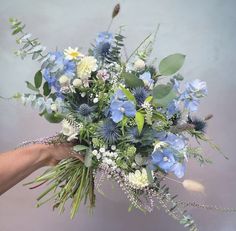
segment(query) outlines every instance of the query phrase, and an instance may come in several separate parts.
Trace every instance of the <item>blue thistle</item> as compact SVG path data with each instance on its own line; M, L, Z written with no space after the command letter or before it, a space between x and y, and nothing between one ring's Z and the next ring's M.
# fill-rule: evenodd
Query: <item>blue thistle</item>
M146 89L142 87L138 87L136 88L132 91L132 92L136 100L138 105L142 105L147 97L148 95L148 93Z
M202 132L204 133L206 129L207 124L204 120L197 118L191 118L189 115L188 119L188 123L194 125L195 130L198 131Z
M85 104L81 104L79 107L78 112L83 116L89 116L93 110L92 111L92 107L91 107L87 104L83 103Z
M111 46L110 44L106 42L107 43L101 43L97 45L94 49L94 54L97 59L101 59L99 58L104 59L106 57L109 52Z
M117 142L120 136L120 131L116 123L115 124L112 120L108 119L109 120L105 120L99 127L97 133L98 131L98 136L103 139L106 143L111 144L113 144Z

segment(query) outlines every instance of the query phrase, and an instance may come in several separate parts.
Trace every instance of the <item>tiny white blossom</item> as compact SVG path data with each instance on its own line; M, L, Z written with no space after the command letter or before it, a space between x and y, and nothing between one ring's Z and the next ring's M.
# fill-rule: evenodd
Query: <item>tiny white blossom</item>
M93 103L98 103L98 98L94 98L93 101Z
M66 75L62 75L59 79L59 82L61 86L68 86L69 84L69 79Z
M97 150L93 150L92 152L94 156L95 154L95 157L98 153L98 151Z
M83 93L82 91L81 96L83 99L86 95L86 93L84 92Z
M141 59L137 59L134 63L134 68L136 71L140 71L144 69L145 67L145 62Z
M106 152L105 151L105 148L101 148L98 150L102 153Z
M111 150L114 150L112 151L116 150L116 146L114 145L112 145L111 148Z
M80 87L82 85L82 81L79 79L77 78L73 80L72 85L76 88Z

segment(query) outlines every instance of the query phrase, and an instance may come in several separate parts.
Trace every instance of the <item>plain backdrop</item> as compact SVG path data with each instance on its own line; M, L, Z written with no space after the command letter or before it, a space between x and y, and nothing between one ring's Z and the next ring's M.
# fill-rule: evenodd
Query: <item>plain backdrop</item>
M208 133L229 157L229 161L224 160L221 155L204 145L204 150L207 155L214 160L214 164L207 167L200 167L197 163L190 161L188 165L186 177L199 181L206 186L206 194L199 194L187 192L178 185L169 184L173 191L178 193L181 199L203 203L229 207L236 207L236 170L235 140L236 128L236 78L235 74L236 60L235 48L236 44L236 1L232 0L139 0L121 0L121 13L115 20L111 30L115 32L121 24L125 26L126 45L129 53L137 46L142 39L155 30L157 23L161 24L153 54L160 59L170 54L178 52L186 54L187 58L181 72L188 81L197 78L207 81L210 95L204 99L199 110L199 115L204 116L209 113L214 113L214 118L209 122ZM8 18L15 17L27 24L26 30L41 40L48 50L61 49L78 46L85 52L98 33L106 29L109 22L112 9L117 2L113 0L39 0L0 0L0 95L8 97L18 92L27 92L24 81L32 79L34 74L39 68L39 64L29 59L22 61L12 53L17 47L9 29ZM138 231L180 231L185 229L166 215L162 210L157 210L150 214L145 215L138 211L128 213L127 209L129 204L119 188L112 188L110 183L106 183L104 187L105 197L98 194L97 199L97 206L92 217L87 212L86 207L81 207L79 214L73 221L69 219L69 209L62 215L52 211L51 205L46 205L40 208L35 208L35 199L42 189L32 190L22 186L22 182L0 197L0 231L13 231L17 230L30 231L95 231L119 231L123 230ZM43 136L51 135L60 130L59 126L48 123L38 116L36 111L23 106L17 102L0 100L0 153L12 149L22 141ZM236 214L227 214L190 208L189 210L199 225L200 231L236 231ZM39 170L23 182L28 182L43 171Z

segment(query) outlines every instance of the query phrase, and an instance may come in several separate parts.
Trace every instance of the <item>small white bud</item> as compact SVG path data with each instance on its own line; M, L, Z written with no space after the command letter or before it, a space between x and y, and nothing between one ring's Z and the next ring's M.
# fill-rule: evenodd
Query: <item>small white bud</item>
M82 85L82 81L80 79L76 78L77 79L74 79L72 83L75 88L77 88L81 86Z
M145 67L145 62L141 59L139 59L135 61L134 64L134 69L138 71L140 71L144 69Z
M106 152L105 151L105 148L101 148L98 150L102 153Z
M111 148L111 150L114 150L112 151L116 150L116 146L114 145L112 145Z
M66 75L62 75L59 79L59 82L61 86L64 86L69 85L69 79Z
M98 98L94 98L93 101L93 103L98 103Z
M56 104L54 102L53 105L52 103L50 107L52 111L56 112L57 110L58 109Z

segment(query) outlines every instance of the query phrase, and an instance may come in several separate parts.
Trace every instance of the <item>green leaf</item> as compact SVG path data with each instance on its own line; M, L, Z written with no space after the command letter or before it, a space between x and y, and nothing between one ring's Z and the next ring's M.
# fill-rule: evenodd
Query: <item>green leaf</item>
M51 92L51 88L49 86L48 82L45 82L43 86L43 94L44 96L48 96Z
M152 101L153 97L154 96L148 96L145 100L144 102L149 103Z
M31 90L38 92L40 91L33 85L33 84L28 81L25 81L27 85L27 87Z
M136 105L136 100L133 94L127 89L121 86L120 87L127 98L128 99L131 101L133 101Z
M138 129L139 134L141 134L144 124L144 115L140 112L136 112L135 119Z
M88 147L84 145L77 145L73 147L73 150L77 152L83 151L88 149L90 147Z
M153 97L153 103L158 106L167 106L175 97L176 99L176 93L175 89L174 89L172 84L168 84L164 85L165 84L162 84L155 86L152 93Z
M148 166L146 168L148 180L151 185L154 181L153 177L152 172Z
M176 53L168 56L161 60L161 61L159 65L159 71L161 75L163 75L168 76L173 74L177 72L183 66L185 59L186 56L185 55Z
M125 80L125 84L126 86L131 88L142 87L144 86L144 82L135 75L131 73L125 72L123 73L122 74L122 78L126 79Z
M88 148L85 156L84 164L86 167L90 167L92 164L92 160L93 154L91 150L89 149Z
M64 118L61 114L57 113L52 112L54 113L47 113L47 111L44 115L45 119L51 123L60 123L63 119Z
M40 87L42 83L42 74L40 70L37 72L36 73L34 77L34 82L35 86L37 89L40 88Z

